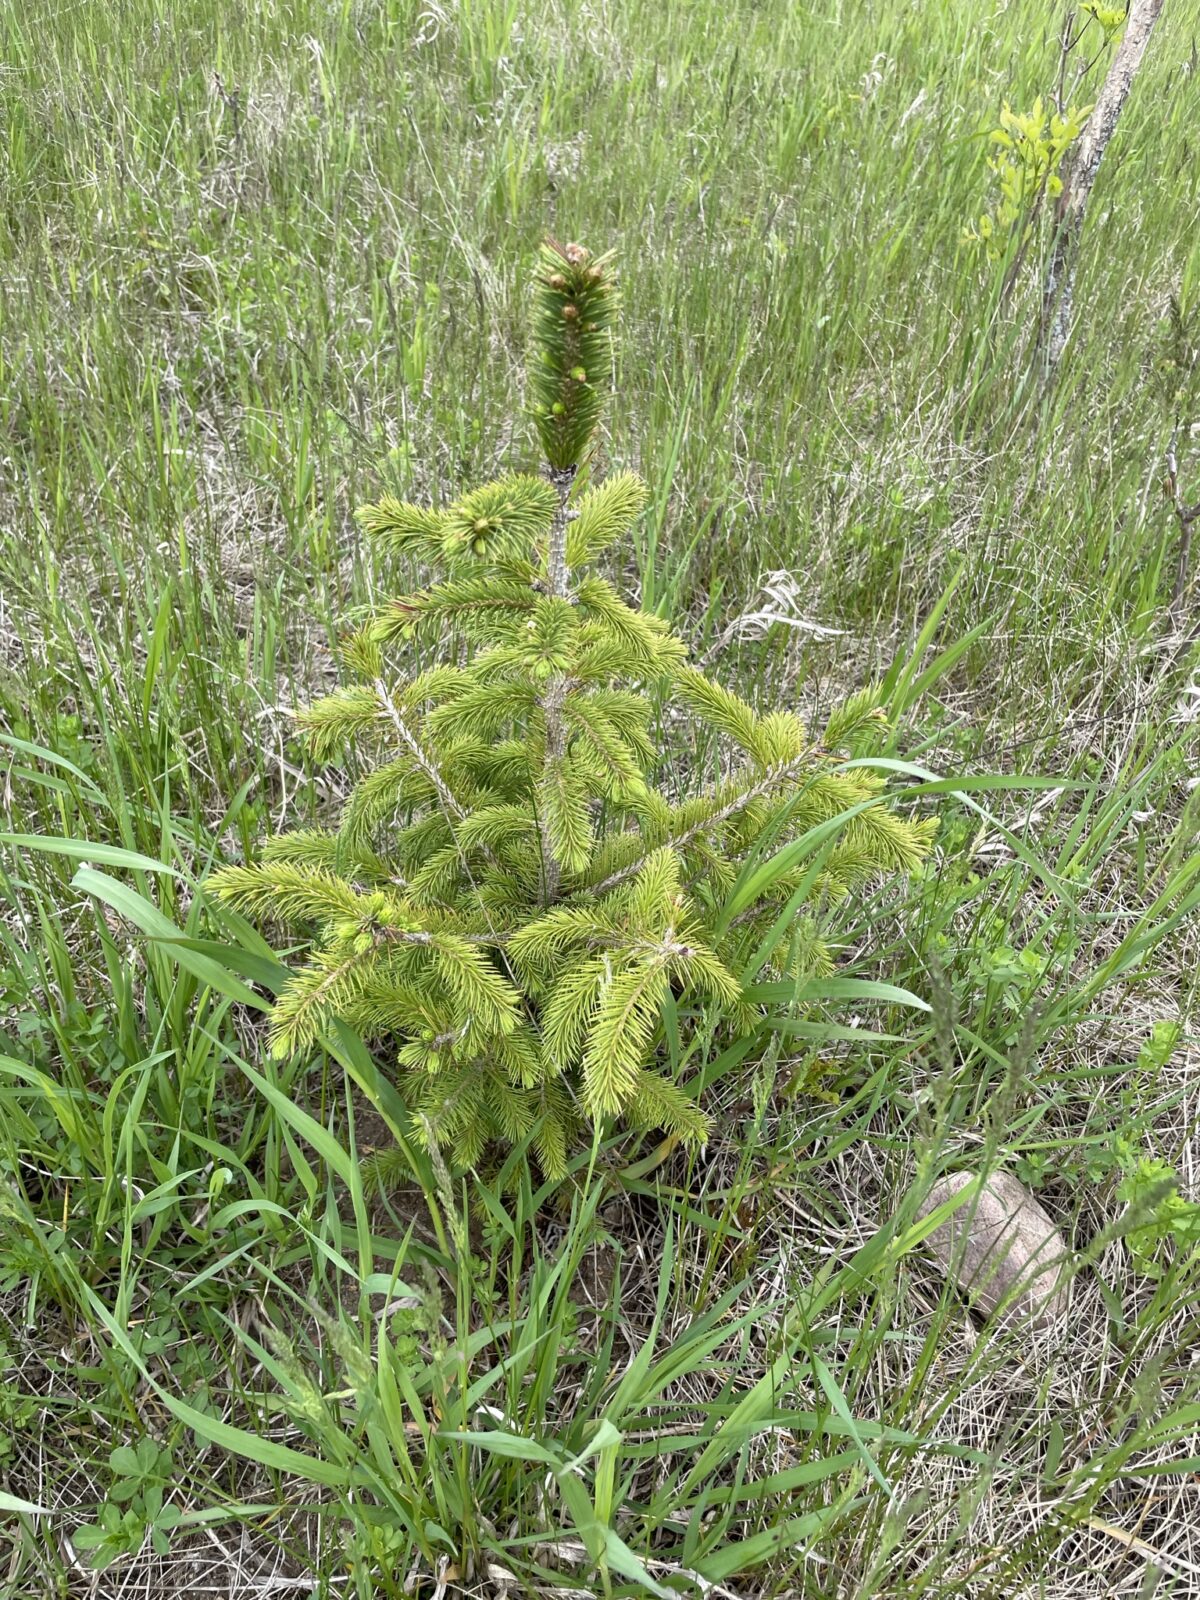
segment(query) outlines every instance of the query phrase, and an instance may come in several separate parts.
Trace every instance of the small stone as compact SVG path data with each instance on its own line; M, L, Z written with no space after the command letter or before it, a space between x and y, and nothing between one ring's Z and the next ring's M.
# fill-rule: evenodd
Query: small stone
M1006 1321L1026 1322L1043 1329L1052 1328L1066 1315L1071 1254L1059 1230L1034 1196L1009 1172L993 1172L980 1190L977 1175L960 1171L936 1182L918 1213L922 1219L969 1188L974 1190L951 1216L927 1238L924 1245L940 1267L987 1317L1001 1310Z

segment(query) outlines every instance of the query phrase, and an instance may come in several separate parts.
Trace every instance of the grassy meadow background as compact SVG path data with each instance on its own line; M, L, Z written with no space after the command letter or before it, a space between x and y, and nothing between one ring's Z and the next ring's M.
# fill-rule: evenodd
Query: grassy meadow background
M1055 384L1042 387L1030 351L1037 259L1001 304L1002 270L961 235L989 203L986 131L1054 86L1061 13L1043 5L764 0L260 0L0 0L0 1564L0 1596L534 1594L1066 1597L1200 1593L1200 1258L1183 1236L1144 1248L1121 1225L1117 1140L1166 1163L1198 1200L1195 902L1199 895L1195 591L1169 616L1179 533L1160 485L1172 430L1200 420L1200 232L1200 4L1168 0L1094 191L1077 286L1079 325ZM265 981L267 951L198 893L210 864L252 852L264 833L326 815L345 774L308 764L287 711L336 682L335 642L348 614L398 579L365 548L352 508L384 487L427 500L535 459L523 405L528 273L544 234L618 250L625 310L605 461L642 472L654 497L620 577L749 697L813 712L878 676L896 725L889 753L940 774L1059 779L938 797L943 831L928 873L845 912L847 958L932 1000L932 1022L882 1011L857 1019L901 1041L789 1043L711 1084L720 1130L702 1159L615 1170L638 1151L586 1160L569 1200L528 1179L367 1192L362 1157L387 1139L370 1061L267 1065L247 981ZM1016 1169L1085 1257L1069 1324L1048 1346L974 1320L908 1238L913 1179L981 1159ZM1178 442L1184 497L1200 499L1200 433ZM483 1448L455 1435L492 1428L510 1442Z

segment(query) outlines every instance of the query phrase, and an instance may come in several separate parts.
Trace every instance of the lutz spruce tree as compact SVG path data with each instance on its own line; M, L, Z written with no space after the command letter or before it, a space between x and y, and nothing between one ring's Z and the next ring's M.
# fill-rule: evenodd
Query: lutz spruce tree
M887 806L878 777L840 762L837 749L881 717L868 694L846 706L815 741L791 710L758 711L687 663L685 646L660 619L627 605L596 565L643 511L648 491L633 473L619 473L574 495L611 377L616 296L608 260L547 243L536 274L532 387L546 473L503 477L436 511L385 497L358 515L380 546L438 575L428 586L393 599L347 640L342 656L353 681L300 715L314 759L323 762L353 743L367 769L352 790L336 831L304 830L270 840L261 864L225 868L214 879L218 895L251 914L317 930L310 957L277 999L271 1031L277 1056L314 1046L333 1017L393 1049L416 1128L460 1167L473 1164L490 1141L531 1139L545 1173L562 1174L573 1142L589 1120L614 1117L700 1142L708 1124L690 1093L659 1070L660 1016L669 993L689 1007L717 1007L734 1030L761 1022L739 989L737 952L770 929L803 873L778 875L762 898L731 917L721 911L748 855L769 838L772 848L854 808L811 887L814 898L838 894L870 875L913 868L926 852L931 824L905 820ZM734 754L721 780L678 794L657 787L656 712L671 702ZM810 976L829 960L812 927L806 937L784 941L792 967ZM402 665L414 641L440 646L443 663L407 676Z

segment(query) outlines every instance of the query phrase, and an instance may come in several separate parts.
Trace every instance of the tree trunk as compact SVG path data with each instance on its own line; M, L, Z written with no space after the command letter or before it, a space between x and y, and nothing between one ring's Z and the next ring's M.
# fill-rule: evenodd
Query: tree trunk
M570 517L566 505L576 472L575 466L559 469L547 467L547 476L559 495L559 504L550 532L548 562L548 581L550 593L557 598L566 599L569 593L569 575L566 557L567 530ZM563 718L563 704L568 686L567 678L560 672L549 682L541 700L545 721L546 737L544 770L547 776L564 757L566 746L566 731ZM546 903L551 905L558 895L561 871L547 824L544 819L540 828Z
M1125 32L1069 165L1057 208L1055 236L1044 288L1039 344L1043 347L1048 371L1055 370L1070 336L1073 312L1073 292L1079 245L1089 198L1102 160L1163 5L1163 0L1131 0Z

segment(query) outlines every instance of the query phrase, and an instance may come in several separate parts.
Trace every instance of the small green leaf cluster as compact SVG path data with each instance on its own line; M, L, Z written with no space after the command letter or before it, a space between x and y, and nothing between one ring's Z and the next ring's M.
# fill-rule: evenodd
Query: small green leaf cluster
M988 135L993 149L987 164L999 193L995 205L964 230L963 240L983 247L992 259L1001 259L1016 242L1024 243L1033 228L1035 215L1045 200L1054 200L1062 193L1063 181L1059 170L1066 154L1081 134L1092 107L1071 106L1061 113L1045 106L1039 95L1028 113L1014 112L1007 102L1003 103L999 126Z
M135 1447L118 1446L110 1453L109 1464L116 1478L96 1522L77 1529L71 1537L76 1549L86 1554L93 1571L102 1571L122 1558L139 1552L149 1532L154 1551L163 1556L169 1551L171 1533L178 1527L183 1513L166 1496L175 1470L171 1451L144 1437Z
M1052 203L1063 194L1066 158L1082 134L1092 110L1092 105L1061 104L1068 63L1072 63L1072 96L1088 82L1097 66L1112 58L1113 49L1128 22L1128 3L1111 6L1096 0L1084 0L1068 21L1061 62L1060 87L1052 105L1037 96L1029 112L1015 112L1007 100L1003 103L998 126L987 132L991 152L987 163L999 195L993 207L963 229L962 241L978 246L993 261L1003 260L1011 252L1021 253L1032 238L1039 223L1048 224Z
M1155 1279L1162 1277L1167 1265L1169 1246L1182 1253L1190 1253L1200 1247L1200 1205L1178 1193L1179 1174L1168 1162L1135 1149L1127 1140L1117 1140L1116 1151L1123 1175L1117 1189L1118 1198L1126 1203L1135 1222L1125 1238L1134 1262L1145 1276Z
M608 267L574 246L544 254L535 285L538 347L533 368L549 477L505 476L436 511L385 498L363 509L359 519L380 545L429 569L428 584L387 600L345 643L346 684L299 715L315 760L353 748L361 771L336 827L287 833L268 842L261 862L220 871L215 892L243 912L312 931L312 950L274 1005L271 1040L279 1057L316 1046L334 1018L390 1046L417 1137L437 1144L460 1167L476 1163L488 1142L531 1139L543 1171L558 1176L588 1121L613 1117L693 1143L705 1139L708 1121L686 1088L661 1070L663 1013L669 1002L683 1022L703 1012L753 1030L762 1013L746 1000L738 974L785 910L798 928L804 902L817 909L873 875L908 871L923 859L933 824L901 817L887 802L879 775L837 753L880 730L882 715L869 692L838 709L818 738L789 707L761 712L688 662L686 646L660 618L629 605L596 565L645 508L647 488L623 472L571 493L595 418L590 361L613 297ZM692 724L722 761L715 781L699 770L687 793L660 783L662 730ZM831 832L822 860L772 874L748 894L746 864L824 824ZM773 941L811 974L830 964L819 934ZM409 671L413 643L435 664Z
M1103 32L1105 44L1112 44L1123 31L1128 18L1128 5L1108 6L1101 4L1099 0L1083 0L1080 10L1081 15L1094 21Z

